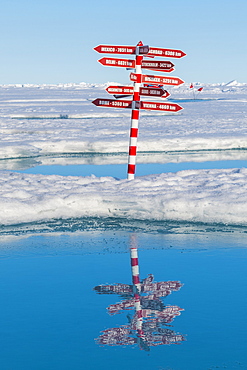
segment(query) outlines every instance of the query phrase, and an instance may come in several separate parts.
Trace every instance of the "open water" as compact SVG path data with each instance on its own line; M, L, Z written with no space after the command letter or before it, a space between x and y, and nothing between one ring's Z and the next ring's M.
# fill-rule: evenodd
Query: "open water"
M137 370L190 370L247 369L246 336L247 326L245 315L247 304L246 292L247 284L246 264L247 260L247 232L246 228L227 225L180 224L155 222L151 223L117 220L56 220L46 223L29 225L27 233L26 225L18 225L1 231L0 252L0 293L1 297L0 314L0 370L94 370L98 369ZM125 177L126 165L106 166L85 167L55 166L32 167L32 173L87 175ZM133 246L137 248L142 291L136 297L132 282L130 251ZM150 173L164 172L164 165L147 165L144 170ZM139 303L142 312L141 327L137 325L137 307ZM167 171L178 170L175 164ZM241 168L245 163L237 163ZM143 174L139 165L139 175Z

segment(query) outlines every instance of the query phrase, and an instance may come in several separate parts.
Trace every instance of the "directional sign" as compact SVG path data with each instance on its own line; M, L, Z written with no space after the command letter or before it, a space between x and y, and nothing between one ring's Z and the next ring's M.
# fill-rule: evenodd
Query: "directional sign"
M128 59L124 59L112 58L102 57L104 58L99 59L98 62L105 66L123 67L135 68L135 60Z
M124 46L106 45L99 45L93 49L99 53L116 54L135 54L136 46Z
M157 70L161 70L167 72L172 72L174 69L174 65L172 62L168 61L155 61L143 60L142 63L142 68L147 69Z
M171 95L165 90L161 88L154 88L150 87L144 88L146 87L141 87L140 90L140 95L145 96L149 96L166 98Z
M139 46L125 46L107 45L98 45L93 49L99 53L114 54L135 54L137 47L138 49L138 53L141 54L147 54L149 51L149 46L145 45Z
M155 87L140 87L140 95L145 96L154 96L158 97L167 98L170 94L165 90L161 88ZM129 95L133 95L134 91L134 87L132 86L110 86L106 88L106 91L111 94L122 94L127 96ZM120 95L119 98L123 97L124 96ZM116 95L116 98L118 98L118 95Z
M153 102L141 101L140 104L140 109L151 110L158 110L172 112L177 112L184 108L177 104L163 103L157 102Z
M171 85L178 86L184 83L184 81L177 77L161 76L146 75L142 75L141 77L141 81L140 82L146 82L159 84L166 85ZM130 75L130 80L135 82L139 82L140 81L138 81L140 77L138 74L132 73Z
M180 58L185 56L186 55L183 51L174 49L166 49L162 48L150 47L147 55L150 56L170 57L175 58Z
M106 89L107 92L111 94L119 94L132 95L134 91L134 87L132 86L108 86Z
M124 100L105 99L96 98L92 103L97 106L107 107L120 108L131 108L132 106L132 101Z

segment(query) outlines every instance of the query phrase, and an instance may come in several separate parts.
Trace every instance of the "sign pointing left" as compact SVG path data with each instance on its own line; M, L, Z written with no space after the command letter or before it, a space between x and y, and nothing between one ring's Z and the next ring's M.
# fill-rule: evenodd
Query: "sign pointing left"
M141 54L147 54L149 51L149 46L145 45L140 46L130 46L102 45L98 45L93 49L99 53L114 54L135 54L136 52L137 47L138 47L138 53Z
M99 58L98 62L105 66L123 67L130 68L135 68L135 60L128 59L110 58L104 57L100 59Z
M105 99L104 99L103 99L98 98L91 102L97 106L107 107L120 108L131 108L132 106L132 101L124 100Z

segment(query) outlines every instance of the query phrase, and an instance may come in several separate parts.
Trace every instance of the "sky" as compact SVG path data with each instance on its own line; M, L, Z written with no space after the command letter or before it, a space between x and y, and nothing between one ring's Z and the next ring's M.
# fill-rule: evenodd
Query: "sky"
M0 43L1 52L0 65L0 84L48 84L88 82L92 83L118 82L129 85L129 72L124 68L104 67L96 61L103 56L92 49L99 44L120 45L135 45L140 41L149 46L183 50L188 55L180 59L170 59L175 65L175 70L172 75L182 78L185 82L218 83L232 81L247 82L246 62L247 58L246 40L247 36L247 0L210 0L206 1L190 0L157 1L137 0L103 0L88 1L82 0L44 0L40 1L26 0L1 0Z

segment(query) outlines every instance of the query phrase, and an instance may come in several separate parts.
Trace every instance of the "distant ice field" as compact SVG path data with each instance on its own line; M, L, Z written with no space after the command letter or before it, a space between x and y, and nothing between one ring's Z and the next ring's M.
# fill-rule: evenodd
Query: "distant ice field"
M188 84L169 89L171 95L169 99L182 105L184 109L179 114L168 114L142 110L140 115L137 162L137 178L132 182L124 179L123 170L127 163L130 120L130 109L97 108L91 102L98 97L110 97L104 89L112 82L104 85L75 84L59 85L0 85L0 131L1 135L0 156L0 205L2 211L0 217L1 231L8 234L9 230L41 230L46 229L45 222L54 226L47 229L59 231L57 224L65 228L69 219L76 228L85 227L87 220L92 227L94 219L104 224L106 228L117 220L121 229L126 221L128 225L141 222L148 229L158 221L160 231L175 230L171 225L182 223L193 225L222 225L245 228L247 217L246 197L247 123L247 85L232 81L228 83L204 85L198 83L193 94ZM48 172L59 167L80 166L72 173ZM108 175L93 170L107 166ZM88 172L83 174L83 166L88 166ZM200 86L204 86L203 92L196 92ZM121 177L117 172L121 166Z

